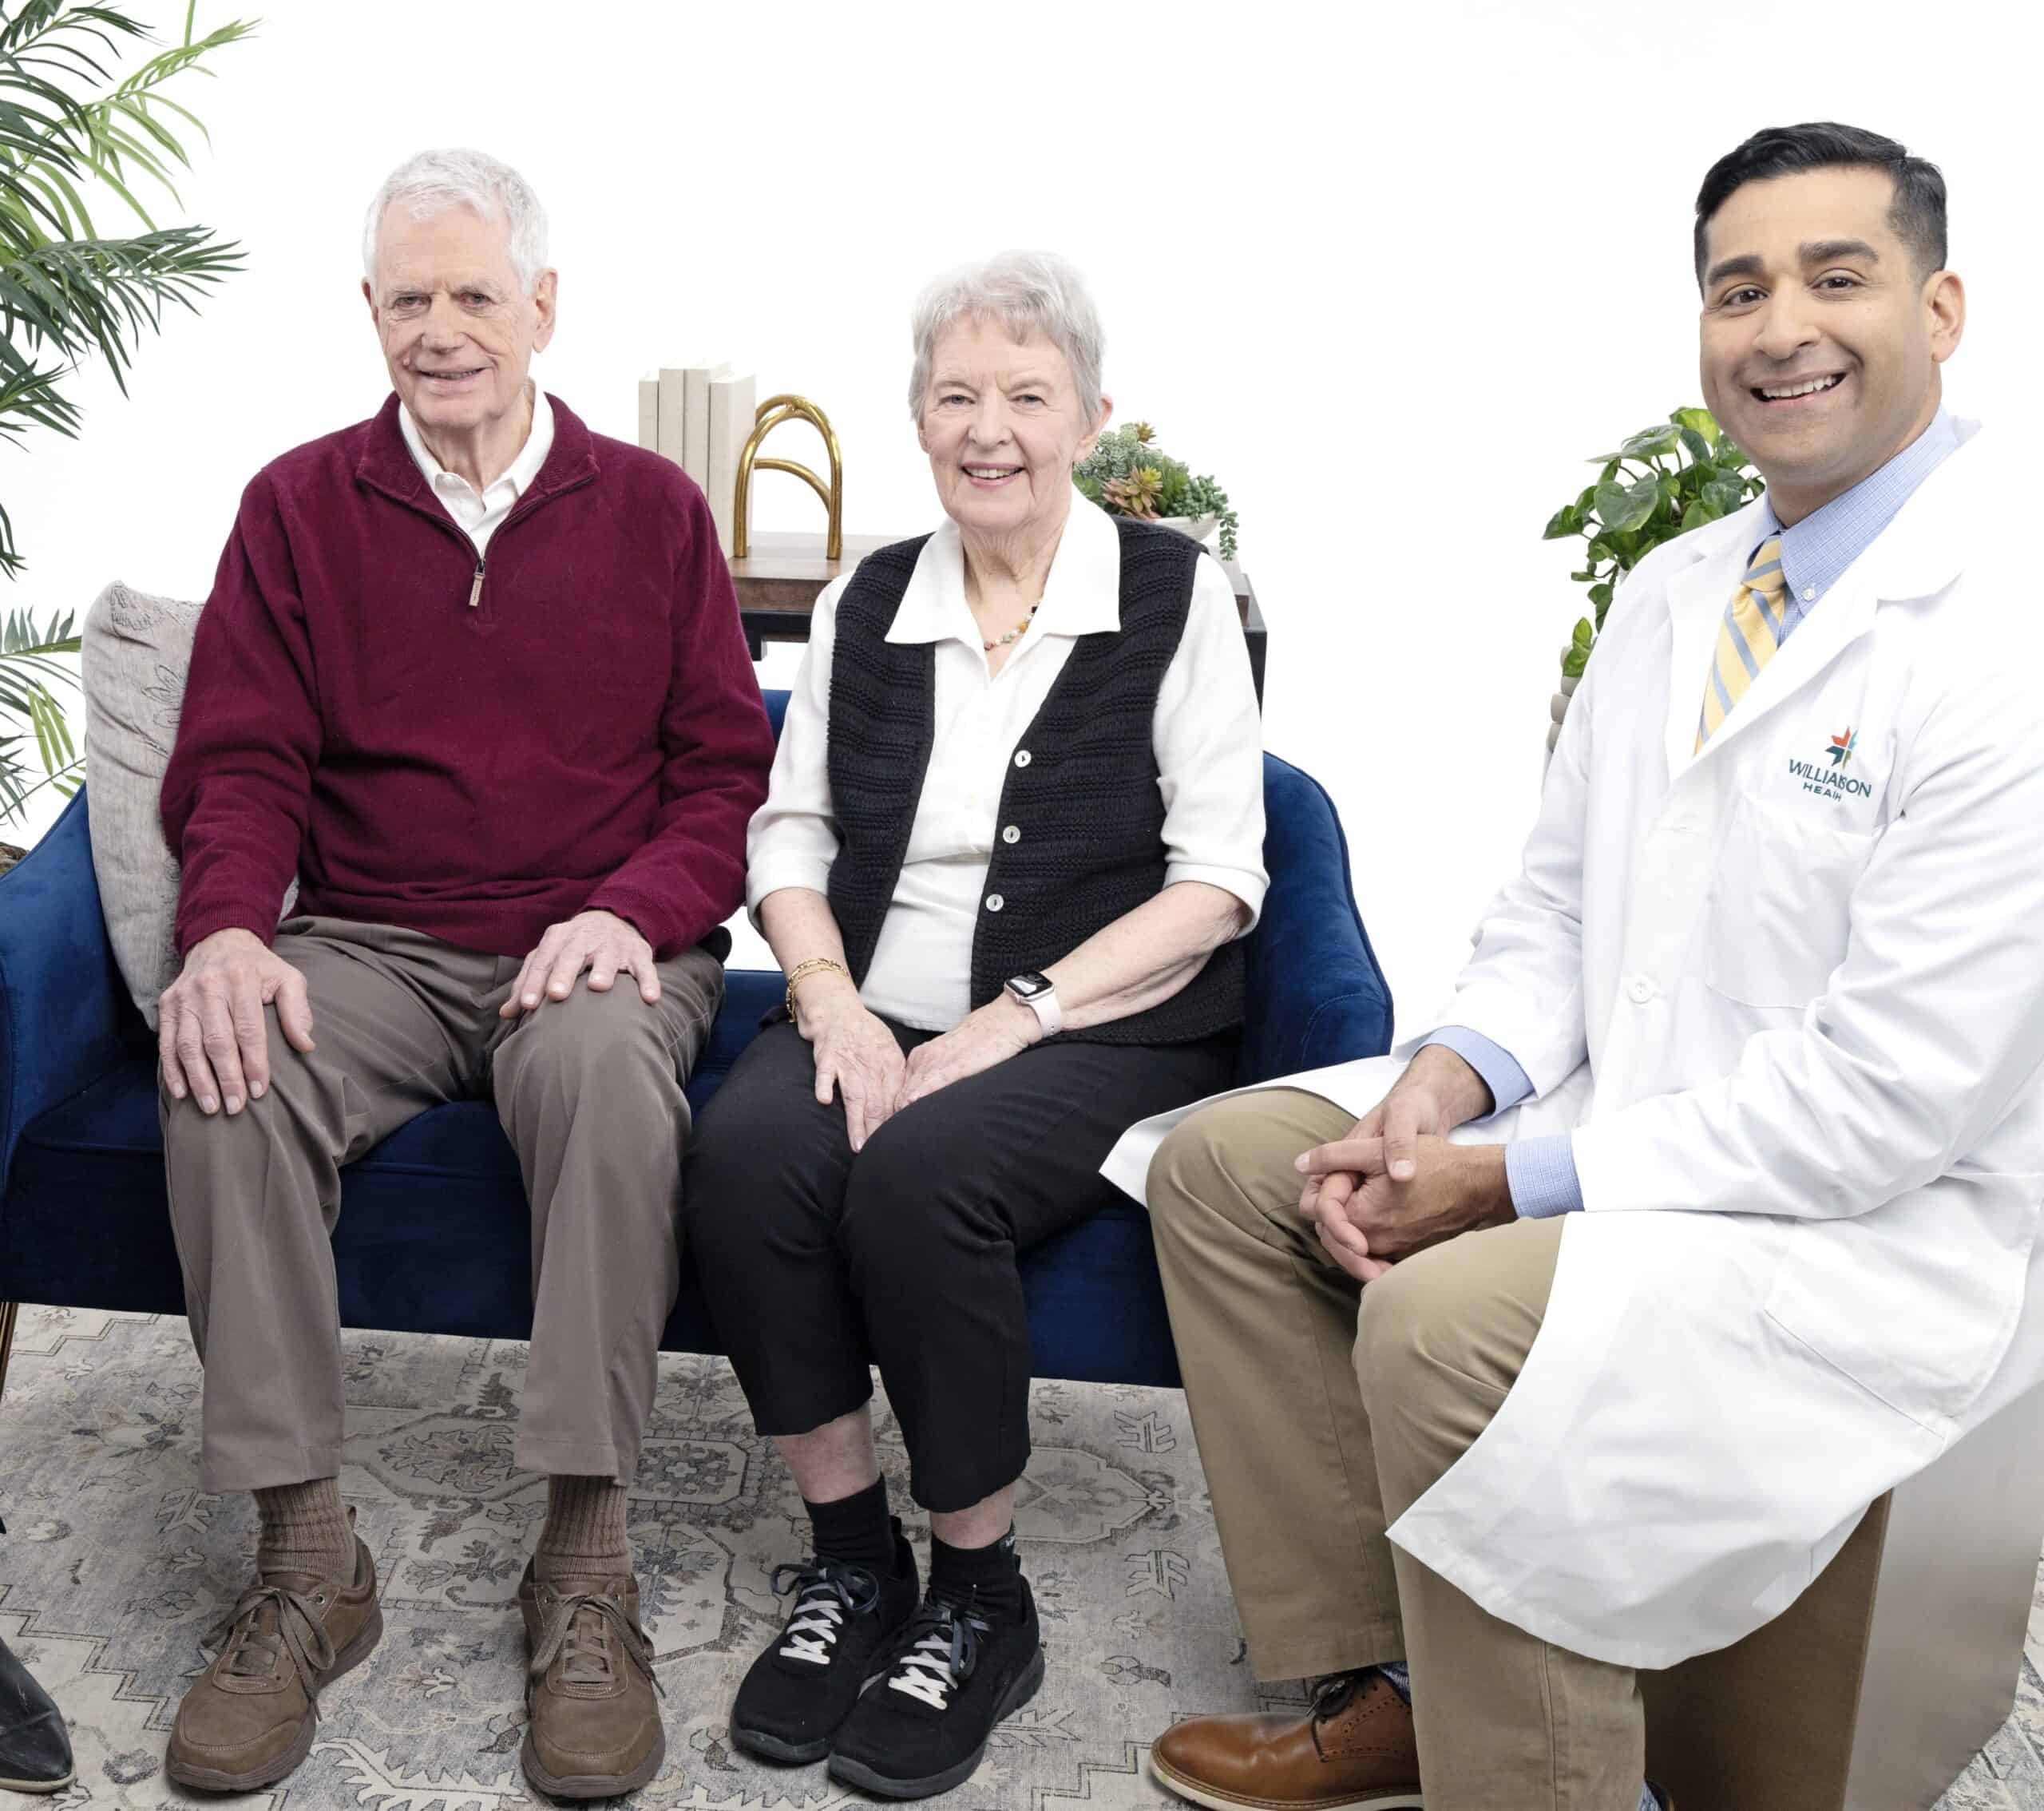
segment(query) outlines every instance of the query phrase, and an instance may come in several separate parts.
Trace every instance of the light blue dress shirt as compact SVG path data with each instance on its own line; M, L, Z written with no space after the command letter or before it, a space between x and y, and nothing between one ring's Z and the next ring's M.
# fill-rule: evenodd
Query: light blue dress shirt
M1785 641L1814 607L1893 519L1920 484L1959 444L1951 418L1941 407L1926 430L1900 453L1858 484L1788 529L1782 529L1766 497L1761 499L1754 548L1773 534L1781 534L1786 604L1777 644ZM1507 1181L1515 1208L1520 1216L1543 1218L1582 1209L1583 1200L1570 1135L1563 1133L1512 1142L1506 1147ZM1530 1080L1520 1064L1498 1044L1466 1026L1444 1026L1426 1041L1452 1048L1473 1068L1492 1092L1495 1114L1520 1102L1533 1092Z

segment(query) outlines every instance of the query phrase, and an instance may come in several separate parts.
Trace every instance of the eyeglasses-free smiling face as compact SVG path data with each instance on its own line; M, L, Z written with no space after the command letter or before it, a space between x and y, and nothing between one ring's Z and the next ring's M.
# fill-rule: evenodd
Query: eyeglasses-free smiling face
M533 295L525 295L512 262L505 224L458 205L420 220L402 204L386 209L378 232L375 285L364 284L393 386L426 434L489 438L492 430L521 419L531 355L549 343L554 328L556 275L542 271Z
M1947 271L1920 272L1890 218L1893 181L1880 168L1845 166L1755 180L1735 189L1708 223L1700 338L1701 381L1707 403L1721 427L1751 454L1768 483L1777 516L1791 524L1851 488L1912 441L1933 418L1941 398L1940 365L1955 351L1963 328L1964 296L1959 279Z
M1019 341L1000 320L969 315L956 323L937 343L917 430L942 506L965 531L1004 538L1061 524L1069 505L1072 468L1090 451L1111 409L1104 398L1099 421L1084 420L1069 362L1050 339L1034 331Z

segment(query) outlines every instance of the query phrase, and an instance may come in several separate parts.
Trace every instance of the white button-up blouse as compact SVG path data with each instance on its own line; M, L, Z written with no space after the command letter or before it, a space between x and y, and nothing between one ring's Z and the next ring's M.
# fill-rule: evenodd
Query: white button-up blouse
M886 639L895 644L935 643L934 742L904 862L860 995L870 1010L915 1028L944 1031L969 1013L972 951L1005 775L1079 636L1119 628L1120 539L1110 517L1077 492L1035 617L999 672L992 672L966 596L962 545L957 525L947 521L925 545ZM1218 562L1199 560L1185 633L1162 681L1154 718L1153 744L1165 810L1166 884L1198 880L1231 892L1256 919L1266 891L1261 727L1249 663L1230 585ZM747 904L756 923L760 902L786 886L825 891L838 847L826 763L835 610L850 574L826 588L815 605L804 660L790 699L766 799L749 825Z

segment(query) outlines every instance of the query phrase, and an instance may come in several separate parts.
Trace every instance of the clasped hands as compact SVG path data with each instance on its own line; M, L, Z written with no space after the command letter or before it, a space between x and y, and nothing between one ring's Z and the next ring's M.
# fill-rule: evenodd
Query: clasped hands
M1345 1271L1365 1282L1375 1279L1405 1256L1468 1230L1507 1223L1514 1217L1501 1144L1451 1144L1447 1132L1489 1110L1488 1091L1461 1059L1440 1046L1424 1048L1381 1102L1357 1121L1346 1138L1309 1150L1296 1160L1305 1180L1300 1205L1330 1258Z

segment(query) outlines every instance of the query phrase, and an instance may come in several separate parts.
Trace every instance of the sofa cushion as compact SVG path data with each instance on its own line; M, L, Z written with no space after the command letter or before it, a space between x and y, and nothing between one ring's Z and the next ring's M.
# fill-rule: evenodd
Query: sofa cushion
M145 595L115 580L105 588L87 612L81 636L81 676L86 704L86 743L93 795L90 826L93 863L108 935L124 981L150 1028L156 1024L156 998L179 971L173 929L180 869L161 829L158 798L176 729L200 604ZM295 882L281 903L287 911L296 891Z

